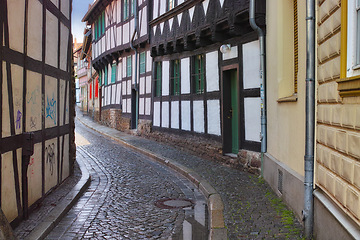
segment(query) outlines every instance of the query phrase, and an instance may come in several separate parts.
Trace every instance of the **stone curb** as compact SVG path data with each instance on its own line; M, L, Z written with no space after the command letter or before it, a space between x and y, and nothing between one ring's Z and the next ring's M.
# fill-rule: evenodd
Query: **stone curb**
M77 159L82 174L81 178L77 184L73 188L55 208L48 214L46 218L39 223L31 232L26 238L27 240L44 239L55 227L76 202L80 197L86 190L90 184L91 178L89 173L86 167L82 161Z
M208 201L208 206L210 223L210 227L209 240L227 240L227 231L225 227L223 213L224 209L224 205L221 198L220 194L204 179L197 173L191 169L190 169L171 159L166 158L153 153L147 150L133 145L120 138L112 136L93 127L88 124L78 117L77 118L79 121L91 129L116 141L126 146L151 158L158 162L171 168L179 173L191 181L204 195Z

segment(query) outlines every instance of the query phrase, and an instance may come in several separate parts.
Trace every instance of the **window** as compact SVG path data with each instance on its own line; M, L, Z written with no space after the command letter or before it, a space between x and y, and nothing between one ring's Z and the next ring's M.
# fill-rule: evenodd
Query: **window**
M125 20L129 18L129 6L130 8L129 0L124 0L123 13L123 19Z
M102 72L100 69L99 74L99 83L101 86L102 82Z
M167 0L167 9L168 11L174 8L175 6L175 0Z
M360 96L360 28L360 0L342 0L341 3L341 39L340 62L340 78L341 79L337 80L338 85L338 89L341 97L349 97Z
M193 59L192 83L193 91L191 92L199 94L204 93L204 55L200 54L201 55L194 56Z
M172 60L170 63L171 75L170 79L171 89L171 95L179 95L180 93L180 60Z
M140 52L139 68L140 66L140 74L142 74L146 72L146 52L142 52L141 54Z
M115 62L112 66L111 81L111 83L115 83L116 81L116 76L117 66Z
M137 1L133 0L132 1L132 4L130 2L131 6L131 16L135 15L134 14L134 11L136 2ZM131 1L131 0L128 0L130 1Z
M128 56L126 62L126 70L127 68L126 72L126 76L128 77L131 77L132 75L132 56Z
M162 82L161 84L162 76L162 67L161 62L156 62L155 65L155 72L154 87L154 91L155 97L157 97L161 96L161 92Z
M105 66L104 73L104 85L107 85L108 83L108 79L107 66Z
M104 11L101 16L102 28L102 34L106 33L105 32L105 11Z

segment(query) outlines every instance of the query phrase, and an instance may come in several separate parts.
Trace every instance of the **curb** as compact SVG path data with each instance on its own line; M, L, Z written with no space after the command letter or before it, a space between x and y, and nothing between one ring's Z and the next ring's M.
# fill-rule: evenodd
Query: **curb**
M82 161L77 159L80 169L82 173L81 179L79 181L74 187L65 197L47 216L44 220L36 226L26 238L27 240L44 239L55 227L76 202L80 197L86 190L90 184L91 180L90 174Z
M93 130L116 141L125 146L130 148L151 158L158 162L171 168L179 173L191 181L204 195L208 201L208 209L209 213L210 225L209 239L214 240L222 240L227 239L227 229L225 228L223 212L224 210L224 205L220 195L206 180L202 178L199 174L183 165L171 159L166 158L153 153L147 150L130 144L124 140L115 137L100 131L92 127L83 121L78 117L76 117L81 123Z

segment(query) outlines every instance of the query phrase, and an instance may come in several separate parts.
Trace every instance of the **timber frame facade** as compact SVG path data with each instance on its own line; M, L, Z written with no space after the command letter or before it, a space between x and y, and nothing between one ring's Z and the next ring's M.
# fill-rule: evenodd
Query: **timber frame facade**
M6 0L0 0L0 90L2 94L0 98L0 105L1 111L0 124L1 128L0 143L1 156L0 161L0 201L1 207L9 222L14 226L22 219L27 217L29 212L54 188L64 181L71 173L75 154L74 137L74 123L73 92L71 56L72 52L71 37L71 0L54 1L46 0L26 0L22 1Z

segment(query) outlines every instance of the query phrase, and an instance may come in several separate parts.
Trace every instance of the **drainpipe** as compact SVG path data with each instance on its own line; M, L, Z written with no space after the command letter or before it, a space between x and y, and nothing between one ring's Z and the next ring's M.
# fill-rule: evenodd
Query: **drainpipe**
M249 13L249 21L250 25L253 29L258 34L260 46L260 85L261 107L261 176L263 176L263 168L264 154L267 150L267 127L266 104L266 97L265 93L266 77L266 71L265 40L265 36L263 30L256 24L255 19L255 0L250 0Z
M138 126L138 116L139 100L138 81L138 62L137 60L138 56L138 52L136 48L135 48L133 44L136 34L137 32L138 34L138 4L137 0L134 0L134 6L133 4L134 10L134 18L135 22L134 31L130 42L130 46L133 51L134 49L135 55L135 84L134 89L135 87L136 96L135 105L136 103L135 123L134 125L136 130Z
M307 239L311 239L313 232L313 192L314 170L314 145L315 111L315 0L306 0L306 75L306 136L304 164L305 177L304 186L304 206L303 215L305 230L305 235Z

